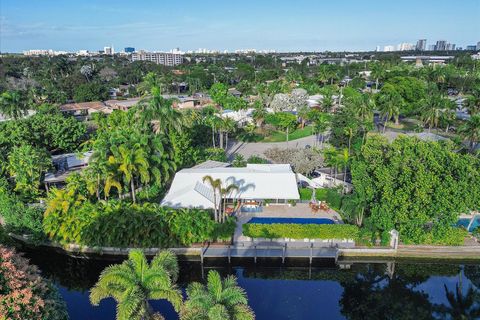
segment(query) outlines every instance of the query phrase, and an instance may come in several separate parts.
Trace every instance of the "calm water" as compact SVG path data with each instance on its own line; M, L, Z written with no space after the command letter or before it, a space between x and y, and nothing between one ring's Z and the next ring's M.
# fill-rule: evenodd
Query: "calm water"
M280 267L278 262L265 261L256 265L235 263L230 267L222 261L217 261L204 268L198 262L181 262L181 277L179 281L182 288L192 281L202 281L202 277L211 269L217 269L222 275L235 274L238 278L238 282L247 292L250 304L259 320L276 319L417 319L480 319L480 264L431 263L406 261L385 263L342 263L340 267L329 263L308 268L308 262L296 262L296 266ZM118 261L68 257L57 253L36 251L26 253L32 262L38 265L45 275L55 282L65 300L72 320L115 319L115 304L113 300L105 300L97 307L91 306L88 299L89 288L93 287L103 267ZM155 310L160 310L167 320L178 318L169 302L151 302ZM459 297L456 287L462 293Z

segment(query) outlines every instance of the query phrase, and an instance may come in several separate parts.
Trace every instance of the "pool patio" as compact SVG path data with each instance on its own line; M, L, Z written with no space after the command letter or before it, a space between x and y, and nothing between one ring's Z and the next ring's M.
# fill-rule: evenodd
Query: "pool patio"
M234 243L251 241L249 238L242 235L242 226L254 217L265 217L288 218L310 218L314 219L327 218L333 220L337 223L343 223L340 215L335 211L331 209L327 210L328 211L320 210L314 214L308 203L298 203L294 206L284 205L271 205L262 207L262 212L237 212L237 225L234 233L233 240Z

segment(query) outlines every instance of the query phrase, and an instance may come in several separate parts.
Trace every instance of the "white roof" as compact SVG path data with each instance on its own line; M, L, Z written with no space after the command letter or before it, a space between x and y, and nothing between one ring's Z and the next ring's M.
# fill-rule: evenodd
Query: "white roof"
M289 164L247 164L247 167L239 168L228 167L206 168L196 168L184 169L176 173L169 191L161 203L162 206L196 208L213 208L213 191L208 183L203 183L203 177L208 175L215 179L221 179L224 188L230 184L234 184L238 186L239 192L234 191L227 198L248 199L299 199L296 177Z

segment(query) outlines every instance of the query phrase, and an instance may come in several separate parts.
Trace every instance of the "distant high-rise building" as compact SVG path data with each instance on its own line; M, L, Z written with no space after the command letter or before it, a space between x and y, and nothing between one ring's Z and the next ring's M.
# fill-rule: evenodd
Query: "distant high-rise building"
M390 52L395 51L395 46L389 45L385 46L384 45L384 50L382 51L386 52Z
M183 55L174 53L154 52L148 52L141 50L141 51L133 53L131 57L132 61L151 61L161 65L170 66L175 66L183 63Z
M476 50L479 51L480 51L480 41L478 41L476 46Z
M471 51L475 51L477 47L476 45L467 45L466 48L466 50Z
M111 47L104 47L103 53L107 55L113 55L114 53L114 51L113 46Z
M380 51L380 45L379 47L377 44L376 49L375 51L378 52Z
M429 45L428 48L429 51L435 51L436 49L436 45Z
M125 47L124 50L125 53L133 53L135 52L135 48L131 47Z
M416 44L416 47L415 47L417 51L425 51L426 49L427 40L425 39L419 39Z
M437 51L443 51L447 50L447 43L448 45L447 41L443 40L439 40L436 42L435 49Z
M403 43L399 44L397 48L398 48L398 51L406 51L413 50L414 48L413 44L409 43Z

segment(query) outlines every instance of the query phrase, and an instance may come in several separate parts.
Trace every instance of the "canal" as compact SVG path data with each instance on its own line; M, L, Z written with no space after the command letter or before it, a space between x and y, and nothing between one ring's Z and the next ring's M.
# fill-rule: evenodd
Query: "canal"
M259 320L276 319L414 319L480 319L480 264L437 261L410 261L406 260L391 262L348 262L342 261L338 266L331 262L315 262L313 266L308 267L308 260L291 262L283 265L277 261L260 261L256 264L246 261L232 261L231 266L224 260L208 261L203 267L199 262L180 261L181 273L179 284L184 289L191 281L202 281L210 269L218 270L222 275L233 274L237 276L239 285L245 289L249 299L249 303ZM104 267L121 261L98 257L73 257L50 251L26 251L26 256L41 269L44 276L52 280L57 286L67 305L71 320L115 319L115 302L111 299L105 300L97 307L91 306L88 298L89 290L95 283ZM178 318L170 304L162 301L153 301L152 306L168 320Z

